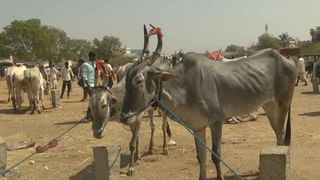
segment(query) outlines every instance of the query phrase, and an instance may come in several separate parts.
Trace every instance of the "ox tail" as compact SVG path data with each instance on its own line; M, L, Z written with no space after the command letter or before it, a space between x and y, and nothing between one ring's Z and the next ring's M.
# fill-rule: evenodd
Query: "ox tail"
M288 113L287 123L286 125L285 140L285 145L288 146L290 145L291 141L291 104L290 102Z

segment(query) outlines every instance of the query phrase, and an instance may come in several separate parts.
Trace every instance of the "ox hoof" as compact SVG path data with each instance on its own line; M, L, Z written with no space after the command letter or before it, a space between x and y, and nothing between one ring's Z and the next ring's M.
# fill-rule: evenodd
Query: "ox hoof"
M170 139L168 143L168 145L172 146L176 145L176 142L174 140Z
M163 151L164 155L168 155L168 148L164 148Z
M147 153L148 155L153 154L153 150L151 149L149 149Z
M131 167L130 167L127 174L129 175L127 176L133 176L135 172L135 168Z
M139 166L139 165L141 161L141 159L137 159L135 162L135 165L138 166Z

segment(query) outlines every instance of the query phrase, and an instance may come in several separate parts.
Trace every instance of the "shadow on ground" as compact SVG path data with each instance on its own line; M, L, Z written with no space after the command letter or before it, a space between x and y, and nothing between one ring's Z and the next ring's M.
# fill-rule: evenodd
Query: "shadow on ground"
M242 179L249 180L257 180L258 178L259 173L257 172L249 172L251 173L247 173L239 174L239 176L232 175L226 176L224 176L224 180L238 180L242 178ZM215 178L207 178L207 180L217 180L216 176Z
M301 94L308 95L317 96L315 95L320 95L319 93L315 93L312 91L305 91L301 92Z
M69 177L69 180L94 180L94 166L95 165L91 164L89 165L80 171L76 174Z
M300 114L297 115L301 116L308 116L313 117L320 116L320 111L316 111L314 112L308 112Z
M53 124L55 125L73 125L79 123L80 120L77 120L73 121L68 121L56 123ZM91 121L83 121L85 122L81 122L81 124L91 123L89 122Z
M11 109L0 109L0 114L26 114L28 112L28 108L25 108L20 111L22 112L17 112L15 113L13 109L14 108L9 108Z
M94 180L94 164L93 164L88 165L88 166L81 170L77 173L69 177L69 180ZM121 154L120 168L124 168L125 167L129 164L130 160L130 155L128 154ZM121 174L126 174L126 172L124 172L120 171L119 177L120 175Z
M8 104L9 102L4 100L0 100L0 104Z

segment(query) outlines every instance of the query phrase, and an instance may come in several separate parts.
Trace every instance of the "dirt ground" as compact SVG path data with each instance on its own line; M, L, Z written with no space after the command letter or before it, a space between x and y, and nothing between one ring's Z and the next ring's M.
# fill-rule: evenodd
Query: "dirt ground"
M0 178L10 180L14 179L23 180L62 180L66 179L77 180L93 179L93 156L92 147L98 145L121 145L121 179L128 180L143 180L194 179L198 179L198 164L196 158L193 137L180 125L172 121L169 122L173 130L173 137L178 145L169 147L169 152L167 156L162 154L162 141L161 120L158 116L157 126L155 136L155 147L154 154L143 156L141 162L136 168L136 174L132 177L126 177L129 151L128 146L131 135L127 127L117 122L110 122L107 126L107 135L101 140L93 138L90 123L82 123L63 137L58 146L41 154L37 154L27 161L19 165L16 169L22 176L16 177L11 175ZM78 102L81 98L81 89L74 83L70 99L61 99L61 108L50 108L49 96L46 103L49 108L38 114L31 115L27 112L20 114L14 114L10 103L6 103L7 95L7 89L4 81L0 81L0 135L8 142L13 140L18 141L32 138L36 141L36 145L43 145L76 123L85 113L87 102ZM296 88L292 105L292 124L291 169L292 180L312 180L320 179L320 136L319 132L320 126L320 94L312 94L312 87L300 85ZM223 128L222 159L228 163L237 173L248 179L256 179L259 165L259 153L261 149L275 144L275 136L263 111L259 110L261 114L259 120L237 124L225 124ZM140 135L140 150L143 155L147 152L150 133L149 122L145 119L142 124ZM35 151L35 147L31 148L13 151L8 151L8 167L31 154ZM209 179L215 179L215 169L208 154L207 156L207 175ZM236 179L229 170L223 167L225 179ZM211 139L207 131L207 141L210 145ZM27 108L26 101L23 108Z

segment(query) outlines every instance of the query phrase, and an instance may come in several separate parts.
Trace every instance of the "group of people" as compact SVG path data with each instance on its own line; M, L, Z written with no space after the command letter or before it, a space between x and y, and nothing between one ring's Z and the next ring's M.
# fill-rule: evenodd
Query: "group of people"
M49 62L49 69L47 72L44 67L42 69L40 66L40 71L45 74L45 78L52 89L58 89L58 80L60 76L63 82L62 83L60 99L63 99L66 88L67 90L67 98L69 98L72 87L71 81L77 77L78 81L78 85L83 89L83 98L79 101L87 101L89 93L89 89L96 86L103 86L108 88L112 88L115 78L113 69L108 59L104 60L97 60L95 52L89 52L87 61L84 61L81 57L78 61L78 67L77 76L74 75L73 71L69 62L65 62L63 67L60 72L52 62Z
M83 89L83 97L80 101L87 101L88 95L90 96L89 91L90 88L101 85L108 88L111 88L115 79L114 73L111 65L109 59L105 59L104 61L97 61L96 56L96 54L92 52L89 52L88 57L88 61L84 62L84 60L83 59L79 59L79 68L77 76L78 78L78 85L82 87Z

